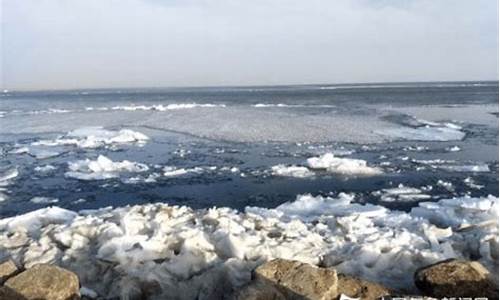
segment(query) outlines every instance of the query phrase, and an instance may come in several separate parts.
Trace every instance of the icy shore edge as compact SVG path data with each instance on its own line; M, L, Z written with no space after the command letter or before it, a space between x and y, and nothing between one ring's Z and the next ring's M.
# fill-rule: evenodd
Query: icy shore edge
M75 212L56 207L49 207L18 216L0 220L0 259L11 258L19 265L28 268L40 263L50 263L64 267L78 274L82 285L106 297L130 295L146 284L157 287L159 295L163 294L184 299L203 299L203 295L212 295L218 287L217 282L227 282L227 293L236 290L251 280L251 271L264 262L276 258L282 258L335 268L340 272L383 284L394 289L414 290L413 275L418 268L446 259L455 258L479 260L498 279L498 197L444 199L437 202L422 202L409 213L388 210L381 206L356 204L354 195L340 194L335 198L306 195L301 195L293 202L285 203L274 209L247 207L244 213L227 208L195 210L188 207L153 204Z

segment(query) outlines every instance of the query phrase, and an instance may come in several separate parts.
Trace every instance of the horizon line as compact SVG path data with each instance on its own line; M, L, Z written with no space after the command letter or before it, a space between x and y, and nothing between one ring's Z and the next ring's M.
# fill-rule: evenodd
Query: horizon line
M54 92L77 91L94 91L115 90L119 89L126 90L136 90L159 89L202 89L225 88L267 88L274 87L313 86L325 85L328 86L347 86L366 85L389 84L393 84L397 85L402 84L410 84L443 83L459 83L482 82L494 82L499 83L499 79L482 79L480 80L442 80L420 81L378 81L356 82L334 83L303 83L281 84L252 84L244 85L246 84L238 85L196 85L188 86L190 85L182 86L137 86L129 87L125 86L109 87L93 87L71 88L38 89L23 89L25 88L17 89L2 88L2 93L23 92Z

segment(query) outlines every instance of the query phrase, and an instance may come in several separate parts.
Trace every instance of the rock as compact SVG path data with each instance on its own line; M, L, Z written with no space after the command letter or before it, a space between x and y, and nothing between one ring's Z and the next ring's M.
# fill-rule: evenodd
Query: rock
M15 275L20 271L12 260L8 260L0 264L0 285L4 283L7 279Z
M260 281L254 281L240 290L234 298L236 300L286 300L287 298L278 290L272 285L264 283Z
M68 300L79 299L79 281L77 275L72 272L56 266L45 264L39 264L7 280L5 287L9 288L27 300L43 299L50 300Z
M415 273L415 285L426 295L439 298L448 297L470 297L474 298L487 297L490 299L498 299L498 286L493 282L487 269L478 262L451 259L418 269Z
M26 300L26 298L25 298L13 290L7 287L3 286L1 286L0 289L0 300Z
M260 266L254 271L255 279L261 287L265 287L266 291L274 296L271 299L279 299L283 296L287 299L329 300L337 298L337 272L333 269L321 268L296 261L292 261L280 259L275 259ZM273 287L277 293L273 293L273 289L267 286ZM261 298L246 298L249 299L263 299Z
M379 284L363 280L343 274L338 274L338 284L337 288L338 294L343 294L351 298L358 298L364 300L372 300L381 298L383 296L390 295L392 291L383 286Z

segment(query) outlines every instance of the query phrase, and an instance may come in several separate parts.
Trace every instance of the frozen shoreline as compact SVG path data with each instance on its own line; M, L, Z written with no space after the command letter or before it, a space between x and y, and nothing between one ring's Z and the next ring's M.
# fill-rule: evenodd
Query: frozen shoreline
M282 258L334 267L341 272L381 283L391 288L413 290L413 272L419 267L452 257L471 259L478 259L498 278L498 197L444 199L437 202L422 202L409 213L394 211L375 205L353 203L355 196L341 193L335 198L306 195L299 195L295 201L285 203L274 209L250 207L243 213L227 208L218 208L195 210L188 207L153 204L75 212L56 207L45 208L22 215L0 220L0 258L11 257L22 266L28 267L45 262L60 265L77 273L84 287L94 290L102 296L130 295L143 284L158 284L162 293L174 291L186 299L195 298L199 295L213 295L216 281L227 280L231 289L236 289L249 281L251 270L265 261L274 258Z

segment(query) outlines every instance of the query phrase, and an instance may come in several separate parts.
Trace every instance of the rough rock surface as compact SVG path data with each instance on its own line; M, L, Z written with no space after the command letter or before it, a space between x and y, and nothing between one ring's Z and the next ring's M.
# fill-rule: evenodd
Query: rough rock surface
M7 260L7 261L0 263L0 285L4 283L7 279L17 274L19 270L18 269L15 263L11 260Z
M4 289L11 289L7 292L16 293L23 299L30 300L40 299L55 300L68 300L79 299L79 280L76 274L56 266L45 264L38 264L16 276L15 276L8 279L5 284Z
M263 299L264 294L269 299L298 299L321 300L334 299L337 295L337 274L335 270L322 268L299 262L280 259L275 259L260 266L254 271L254 275L256 283L247 287L247 291L252 290L257 291L256 297L240 298L238 299Z
M376 283L371 282L363 280L353 277L347 275L339 274L338 277L338 285L337 289L339 294L343 294L349 297L354 298L358 298L364 300L371 300L378 299L383 296L390 295L392 291L385 287Z
M419 269L415 272L415 285L426 295L439 298L446 297L487 297L490 299L498 299L498 286L491 280L490 275L486 268L478 262L451 259L444 261Z

